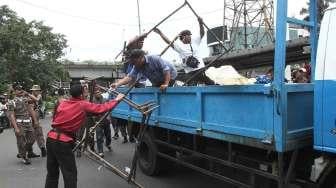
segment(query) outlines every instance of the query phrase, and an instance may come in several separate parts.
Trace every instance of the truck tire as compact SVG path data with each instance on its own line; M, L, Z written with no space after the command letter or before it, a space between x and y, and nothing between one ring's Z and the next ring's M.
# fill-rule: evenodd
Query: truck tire
M158 174L160 170L160 163L161 159L157 156L158 151L157 146L154 142L153 137L148 130L144 134L142 142L140 144L138 152L139 156L138 164L143 173L149 176L153 176Z
M332 168L328 173L324 174L321 175L326 177L323 177L324 182L320 182L321 188L336 188L336 170L335 165L336 167L336 162L334 162L328 167Z

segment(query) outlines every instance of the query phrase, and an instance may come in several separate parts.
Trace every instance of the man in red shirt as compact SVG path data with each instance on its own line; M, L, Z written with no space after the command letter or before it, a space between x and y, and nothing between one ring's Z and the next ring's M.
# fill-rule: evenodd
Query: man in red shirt
M55 110L52 122L52 130L48 132L47 145L47 174L45 188L58 188L59 169L61 169L64 181L64 188L77 188L77 169L74 155L72 151L75 140L74 136L76 131L79 129L86 117L86 113L95 113L97 114L106 112L112 109L123 99L124 95L120 93L114 100L101 104L95 104L83 99L83 87L79 84L75 84L71 86L70 91L71 98L61 102Z

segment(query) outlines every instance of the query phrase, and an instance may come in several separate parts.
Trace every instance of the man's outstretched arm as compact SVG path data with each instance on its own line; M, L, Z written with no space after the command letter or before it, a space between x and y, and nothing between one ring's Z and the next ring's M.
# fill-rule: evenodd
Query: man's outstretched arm
M198 17L198 19L200 30L200 36L202 39L205 33L203 22L203 19L200 17Z

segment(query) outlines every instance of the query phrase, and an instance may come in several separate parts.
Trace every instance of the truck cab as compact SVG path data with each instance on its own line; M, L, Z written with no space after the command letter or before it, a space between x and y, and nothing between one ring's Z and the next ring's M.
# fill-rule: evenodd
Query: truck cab
M335 107L336 101L336 55L334 54L336 51L336 34L336 7L334 7L326 10L321 26L318 45L316 63L315 79L314 94L314 148L321 151L328 152L336 153L336 111Z
M335 187L336 183L334 176L336 172L336 112L333 108L336 102L336 95L332 92L336 91L336 54L334 56L336 39L336 8L331 8L326 11L321 27L318 42L317 0L310 0L309 15L309 21L288 17L287 10L288 0L277 1L275 40L274 46L250 50L237 57L242 66L244 62L242 57L246 57L248 67L253 63L259 65L256 57L263 57L259 54L271 54L270 61L260 58L262 62L266 62L274 66L274 78L271 84L259 84L188 87L172 87L161 93L158 88L138 88L131 91L127 97L131 100L143 105L148 101L154 101L159 107L155 109L142 128L143 136L139 142L139 167L147 175L155 175L167 164L174 162L230 183L238 187L289 187L293 184L303 187ZM285 74L286 65L302 60L310 62L314 75L311 83L285 83ZM132 124L141 122L144 116L122 101L112 112L112 117L127 120ZM309 29L310 35L306 43L302 41L288 41L286 35L288 24L299 25ZM222 56L223 63L231 62L236 66L235 55ZM309 55L304 52L304 47L311 48ZM217 57L209 57L210 61L216 62Z

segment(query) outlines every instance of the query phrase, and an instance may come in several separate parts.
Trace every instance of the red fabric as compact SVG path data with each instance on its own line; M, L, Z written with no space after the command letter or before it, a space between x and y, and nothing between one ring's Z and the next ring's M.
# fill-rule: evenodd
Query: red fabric
M61 132L59 136L58 133L54 132L56 131L51 130L50 132L49 130L48 137L53 139L62 141L63 142L70 142L74 141L72 137L69 136L62 133Z
M97 104L91 103L85 100L77 98L70 98L72 99L65 100L60 103L58 107L52 122L52 128L56 128L62 132L68 133L72 134L79 130L80 127L83 123L86 117L87 112L91 113L98 114L105 112L111 109L116 106L118 102L114 100L101 104ZM57 133L53 131L48 132L48 137L53 139L57 139ZM62 133L59 140L66 142L68 142L70 137ZM69 137L62 139L64 137Z
M311 74L311 65L307 63L304 65L305 70L306 68L307 74L308 75L310 76Z

